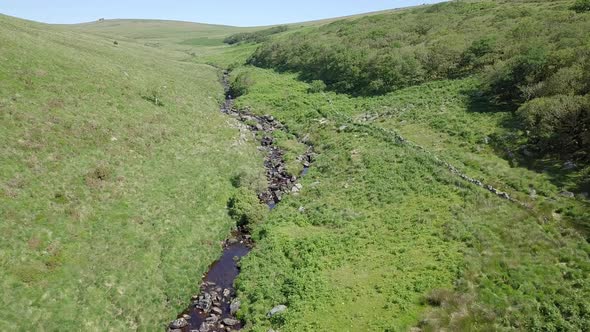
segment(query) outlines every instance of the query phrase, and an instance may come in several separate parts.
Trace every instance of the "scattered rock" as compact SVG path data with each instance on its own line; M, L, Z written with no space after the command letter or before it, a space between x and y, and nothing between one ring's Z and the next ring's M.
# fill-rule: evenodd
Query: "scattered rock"
M241 303L239 299L235 299L231 302L230 307L230 313L232 316L236 314L239 310L241 305Z
M209 312L213 301L212 300L211 294L207 293L204 293L203 295L199 297L199 299L196 304L195 302L195 307L205 312Z
M188 321L189 320L191 319L191 316L187 314L183 314L182 317L183 318Z
M221 309L218 307L214 307L210 310L216 314L220 315L224 314L223 313L222 309Z
M187 326L188 326L188 324L187 320L183 318L179 318L171 322L169 326L172 329L181 329Z
M239 324L240 322L238 320L231 318L225 318L222 320L223 324L224 324L228 326L234 326Z
M229 289L227 289L227 288L223 290L223 296L226 297L230 296L230 292L231 293Z
M562 191L560 194L561 196L569 198L574 198L575 196L575 194L571 192L567 191Z
M269 317L271 317L275 315L284 312L286 309L287 311L287 306L283 305L278 305L271 309L269 313L266 315Z

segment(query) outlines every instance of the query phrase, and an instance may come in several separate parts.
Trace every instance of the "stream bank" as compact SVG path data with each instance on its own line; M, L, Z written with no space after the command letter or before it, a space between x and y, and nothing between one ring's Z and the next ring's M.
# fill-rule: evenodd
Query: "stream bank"
M234 287L234 282L239 274L239 260L250 252L254 245L251 237L246 228L236 227L229 238L224 241L222 257L212 264L201 280L200 293L192 296L189 307L168 325L167 332L228 332L241 330L243 323L234 316L241 306ZM234 105L235 99L230 95L229 72L224 72L222 80L226 98L221 108L221 112L235 118L245 124L249 130L260 138L259 150L265 152L264 166L266 170L268 185L265 191L258 193L258 199L272 210L287 194L298 192L303 188L298 179L307 173L313 160L313 147L308 145L307 151L298 158L304 168L299 177L287 173L284 157L285 152L276 146L272 133L278 130L285 130L284 126L272 116L268 115L260 116L244 110L235 110Z

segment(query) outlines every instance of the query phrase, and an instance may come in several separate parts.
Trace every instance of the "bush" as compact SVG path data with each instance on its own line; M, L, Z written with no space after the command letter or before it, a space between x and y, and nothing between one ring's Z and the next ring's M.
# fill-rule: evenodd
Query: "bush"
M308 87L308 92L313 93L317 93L321 92L325 90L327 86L326 85L322 80L313 80L310 84L309 89Z
M590 0L577 0L572 7L569 7L573 10L579 13L586 12L590 11Z
M590 104L588 96L557 95L550 97L544 97L535 99L526 103L519 109L517 113L522 120L525 128L530 132L530 136L533 141L541 151L574 154L580 159L587 159L590 154Z
M250 77L247 73L239 73L234 79L231 83L230 88L230 93L234 98L237 97L241 96L247 93L249 88L253 83L252 79Z
M231 198L228 203L229 215L235 220L238 227L242 227L248 230L254 225L263 221L267 213L268 209L264 204L262 204L253 192L244 188L239 188Z

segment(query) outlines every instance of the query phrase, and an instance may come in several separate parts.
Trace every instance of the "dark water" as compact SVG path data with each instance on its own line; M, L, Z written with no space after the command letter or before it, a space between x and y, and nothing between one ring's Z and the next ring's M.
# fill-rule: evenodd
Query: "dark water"
M228 318L232 318L230 307L231 302L235 297L235 290L233 284L240 271L237 263L239 259L247 255L251 249L251 244L243 240L234 240L228 241L225 247L221 258L212 264L208 272L203 279L200 295L209 294L214 298L213 306L221 309L221 314L215 314L219 317L216 322L209 324L206 330L211 332L220 331L227 331L227 327L223 325L223 319ZM188 321L189 326L182 329L183 332L198 331L203 328L203 323L207 324L207 318L211 318L213 311L206 312L192 305L184 312L180 316L187 314L191 317ZM230 327L230 330L238 330L242 328L241 322ZM219 298L216 302L215 297ZM192 299L197 301L199 299Z

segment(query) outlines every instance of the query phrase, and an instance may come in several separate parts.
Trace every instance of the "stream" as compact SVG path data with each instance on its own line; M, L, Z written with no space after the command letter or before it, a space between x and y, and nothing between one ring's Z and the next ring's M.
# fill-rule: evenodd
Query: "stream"
M243 322L235 318L235 313L239 310L240 302L236 296L234 282L240 272L238 264L240 259L248 254L254 245L249 234L243 229L237 228L224 243L222 256L211 265L201 282L200 293L192 297L188 308L180 314L168 326L167 332L227 332L240 330L243 326ZM225 71L222 80L225 91L226 98L221 108L221 112L237 119L245 124L250 131L261 134L259 150L266 152L264 163L268 182L268 187L265 191L258 194L258 198L272 210L282 199L284 195L300 191L302 187L298 182L298 177L288 174L285 168L284 151L275 146L272 133L277 130L284 130L284 126L270 115L259 116L243 110L235 110L234 105L235 100L230 94L229 73ZM313 159L313 148L308 146L307 152L298 158L304 167L300 177L306 175Z

